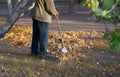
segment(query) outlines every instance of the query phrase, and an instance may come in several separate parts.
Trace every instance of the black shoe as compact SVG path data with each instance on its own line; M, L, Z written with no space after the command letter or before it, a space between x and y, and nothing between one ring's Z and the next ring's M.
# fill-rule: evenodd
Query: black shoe
M38 59L45 59L53 56L52 55L52 54L45 52L47 53L40 53L38 57L40 58Z
M60 60L52 55L53 54L47 53L43 53L45 54L41 54L37 57L40 59L49 60L47 61L58 62L56 63L60 62Z

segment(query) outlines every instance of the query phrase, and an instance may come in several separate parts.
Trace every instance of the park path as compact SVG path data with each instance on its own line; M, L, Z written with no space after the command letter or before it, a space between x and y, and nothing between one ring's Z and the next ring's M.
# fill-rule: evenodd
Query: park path
M75 31L80 31L78 30L87 31L105 31L106 29L105 25L102 23L94 22L90 20L87 19L91 16L90 15L87 8L84 8L79 6L75 6L73 11L75 12L73 13L68 13L67 9L67 5L57 5L56 7L60 13L60 16L59 21L63 31L72 31L70 30ZM27 15L26 15L18 20L15 24L16 25L21 25L21 26L23 25L30 26L32 25L32 21L28 13ZM53 17L53 20L50 27L50 30L58 30L58 27L55 19ZM107 28L112 29L116 28L114 27L116 26L111 25L113 24L107 23ZM7 10L2 10L1 9L0 14L6 15L4 14L7 14ZM3 25L5 21L0 21L0 26L2 23Z

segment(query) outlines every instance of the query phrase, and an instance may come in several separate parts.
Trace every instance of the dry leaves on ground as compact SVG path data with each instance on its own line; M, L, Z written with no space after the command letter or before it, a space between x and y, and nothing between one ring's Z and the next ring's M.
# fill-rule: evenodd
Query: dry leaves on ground
M64 31L63 33L62 31L62 36L66 47L69 52L65 55L68 56L63 58L65 59L76 58L81 57L85 57L85 56L80 54L80 51L86 49L98 48L99 49L104 49L108 48L108 41L104 39L103 38L104 33L100 32L99 33L95 31L91 32L79 31ZM31 26L13 26L9 32L7 33L5 37L0 39L1 40L2 40L6 41L9 45L13 46L17 46L21 48L21 47L26 46L30 46L31 44L32 28ZM61 57L62 56L61 51L62 47L61 42L61 38L59 36L59 32L57 31L51 31L49 32L48 49L50 52L51 53L57 57Z

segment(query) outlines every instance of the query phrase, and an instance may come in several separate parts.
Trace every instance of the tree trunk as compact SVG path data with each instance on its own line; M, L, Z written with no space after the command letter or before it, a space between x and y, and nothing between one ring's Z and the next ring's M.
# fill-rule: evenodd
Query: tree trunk
M0 29L0 38L3 37L4 37L4 36L14 24L21 16L25 15L25 13L26 13L32 9L34 7L35 3L29 4L28 3L29 0L23 0L17 4L13 11L12 15L10 16L9 17L7 21Z
M8 17L12 15L13 11L12 2L11 0L7 0L8 7L8 11L9 11Z
M74 0L68 0L68 11L69 13L73 13L74 5Z

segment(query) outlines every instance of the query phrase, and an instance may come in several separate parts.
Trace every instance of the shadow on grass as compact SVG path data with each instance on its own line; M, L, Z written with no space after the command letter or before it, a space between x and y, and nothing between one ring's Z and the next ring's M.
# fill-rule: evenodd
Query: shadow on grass
M6 56L6 55L9 56L7 55L12 56L25 57L32 58L36 58L40 60L43 60L53 62L59 63L60 61L57 57L53 56L48 57L41 59L39 57L31 56L30 53L26 53L25 51L25 53L15 52L10 52L9 50L9 52L1 50L0 49L0 54Z

